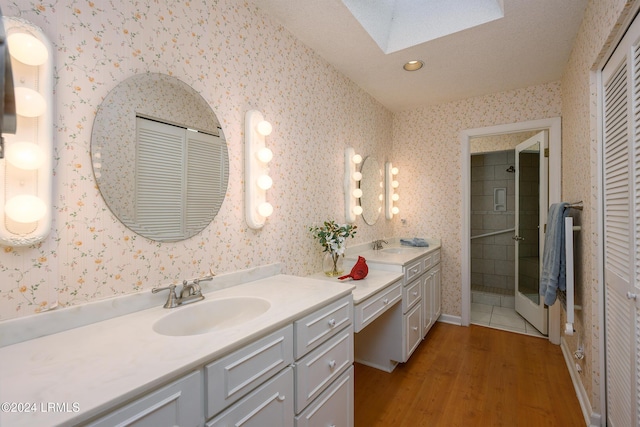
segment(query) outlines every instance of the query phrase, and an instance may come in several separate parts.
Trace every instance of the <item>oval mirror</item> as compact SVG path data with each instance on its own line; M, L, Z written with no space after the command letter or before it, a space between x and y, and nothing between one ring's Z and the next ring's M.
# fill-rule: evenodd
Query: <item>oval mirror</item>
M216 115L205 100L190 86L174 77L155 73L147 73L134 76L118 84L108 95L99 107L92 130L91 151L93 169L98 187L108 207L123 224L136 233L155 241L169 242L187 239L202 231L215 217L224 199L228 182L228 153L225 139Z
M365 222L369 225L375 224L382 210L383 178L382 172L376 159L372 157L368 157L363 161L361 169L362 177L360 183L360 187L362 191L362 195L360 202L363 210L362 215Z

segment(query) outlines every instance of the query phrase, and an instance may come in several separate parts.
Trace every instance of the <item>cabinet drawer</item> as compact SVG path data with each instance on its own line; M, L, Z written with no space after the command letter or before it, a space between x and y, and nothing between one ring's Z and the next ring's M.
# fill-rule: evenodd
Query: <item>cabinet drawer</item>
M352 366L333 383L310 405L299 415L295 419L295 427L324 427L329 426L354 427L354 368Z
M421 300L422 296L422 282L424 281L424 277L415 280L403 288L403 297L402 301L403 307L403 313L405 313L416 303Z
M324 344L308 354L295 365L295 375L296 393L295 406L296 414L300 412L314 399L321 393L343 372L353 364L353 338L352 327L347 327Z
M441 257L441 253L440 248L433 253L433 265L440 263Z
M353 312L352 295L340 299L301 319L294 322L295 344L295 358L298 359L319 345L344 327L352 323L353 317Z
M405 283L408 283L418 276L424 271L423 268L423 261L422 259L420 260L415 262L405 267Z
M93 427L111 427L116 425L165 427L178 426L198 426L204 421L202 417L201 382L201 372L197 371L186 376L181 379L150 393L139 399L87 425Z
M417 305L404 316L405 326L405 352L404 363L408 360L410 356L420 343L422 339L422 306Z
M423 258L423 271L428 271L434 264L434 257L433 259L434 253L430 253Z
M399 280L378 293L370 297L363 301L355 307L355 332L359 332L366 326L381 315L390 308L402 298L402 281Z
M206 417L210 418L223 409L241 398L254 388L285 367L293 363L293 327L290 325L250 344L210 364L205 367L206 389Z
M294 422L293 403L293 373L291 368L287 368L278 375L261 386L234 405L206 424L206 427L252 426L272 426L293 427Z

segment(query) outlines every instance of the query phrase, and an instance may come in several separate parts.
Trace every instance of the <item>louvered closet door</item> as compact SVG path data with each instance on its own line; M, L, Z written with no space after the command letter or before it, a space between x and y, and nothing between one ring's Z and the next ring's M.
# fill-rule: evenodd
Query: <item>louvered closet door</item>
M605 317L607 426L636 426L640 420L639 409L640 380L638 368L638 349L640 344L637 302L634 298L639 281L640 259L638 231L640 227L640 52L638 47L640 38L640 20L636 19L602 72L604 120L603 131L604 223Z

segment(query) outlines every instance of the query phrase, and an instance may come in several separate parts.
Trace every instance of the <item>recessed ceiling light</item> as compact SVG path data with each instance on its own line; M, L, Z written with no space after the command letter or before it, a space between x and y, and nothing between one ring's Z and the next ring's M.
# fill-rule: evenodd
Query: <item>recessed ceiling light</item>
M419 60L413 60L404 64L403 69L407 71L416 71L420 69L424 66L424 62Z

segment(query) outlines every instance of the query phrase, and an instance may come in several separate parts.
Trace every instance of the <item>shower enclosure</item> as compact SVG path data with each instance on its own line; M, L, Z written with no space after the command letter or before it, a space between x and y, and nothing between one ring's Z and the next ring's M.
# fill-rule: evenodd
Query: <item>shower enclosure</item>
M511 142L490 143L502 147L515 147L498 151L490 151L491 146L486 140L476 142L487 151L471 154L471 236L470 249L472 302L515 309L523 317L543 334L547 334L547 314L539 296L540 250L544 232L540 225L546 223L547 175L544 148L548 145L546 132L513 134Z

